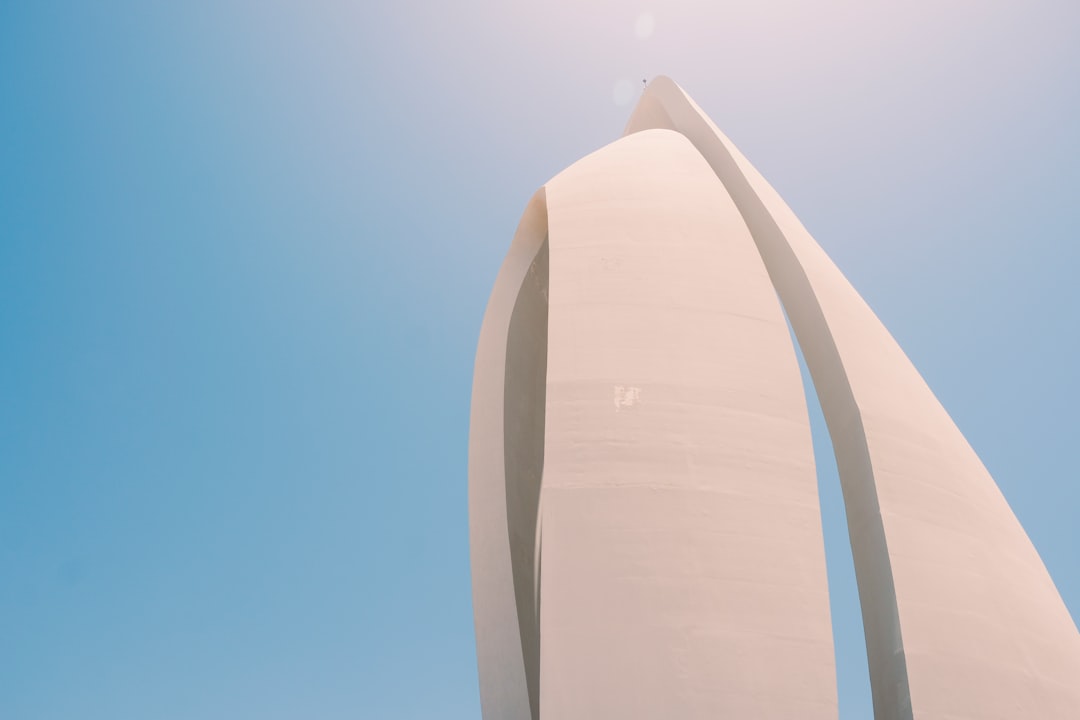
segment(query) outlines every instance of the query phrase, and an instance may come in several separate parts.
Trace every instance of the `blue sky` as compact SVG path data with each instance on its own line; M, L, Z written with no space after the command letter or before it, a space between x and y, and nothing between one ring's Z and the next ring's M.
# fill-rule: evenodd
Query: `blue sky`
M1080 482L1075 461L1078 404L1080 180L1080 7L1073 2L911 2L885 11L854 0L716 3L574 4L270 1L63 3L0 3L0 717L14 720L163 718L479 718L467 548L466 453L472 360L484 303L519 216L534 190L566 165L618 136L631 107L614 102L618 85L664 72L680 82L773 183L901 343L983 459L1028 531L1075 617L1080 616ZM827 438L817 435L844 720L871 717L853 580ZM646 39L634 31L646 11L656 27Z

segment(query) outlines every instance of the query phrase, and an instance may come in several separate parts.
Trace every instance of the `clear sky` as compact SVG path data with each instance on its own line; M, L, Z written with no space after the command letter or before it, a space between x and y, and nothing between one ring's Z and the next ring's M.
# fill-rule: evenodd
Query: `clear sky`
M1075 618L1080 616L1080 473L1077 469L1080 227L1080 5L1075 0L866 2L862 0L619 3L215 0L58 2L0 2L0 717L6 720L479 719L467 545L466 452L473 352L487 295L525 202L550 176L620 134L643 78L664 72L683 85L776 187L901 343L988 466L1040 552ZM820 421L816 422L843 720L871 717L855 592L835 473Z

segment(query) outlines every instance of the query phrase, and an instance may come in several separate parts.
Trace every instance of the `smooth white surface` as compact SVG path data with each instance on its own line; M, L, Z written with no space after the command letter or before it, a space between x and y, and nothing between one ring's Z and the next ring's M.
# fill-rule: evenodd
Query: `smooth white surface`
M541 523L541 714L553 718L834 718L837 714L833 655L820 518L808 420L795 354L777 298L742 218L720 182L690 143L676 132L656 131L627 137L576 163L547 184L551 271L548 358L547 429Z
M683 91L666 77L653 81L628 125L627 133L658 127L677 129L692 141L724 183L747 222L788 313L811 372L833 440L845 498L866 630L876 717L945 720L949 718L1053 718L1062 720L1080 718L1080 635L1035 550L985 468L898 345L777 194Z
M540 675L539 717L836 718L836 690L824 558L808 419L793 346L776 295L745 224L723 186L690 143L677 133L658 131L628 137L578 162L544 188L550 261L546 415L543 480L539 505ZM501 672L503 679L482 682L485 718L505 717L502 708L523 712L522 646L510 636L529 623L520 603L513 627L506 627L512 591L505 534L522 520L507 520L498 460L529 439L495 431L515 383L496 388L509 319L507 309L525 295L509 290L524 279L525 250L520 231L486 316L476 370L470 465L474 552L478 637L483 636L481 676ZM523 225L542 237L534 206ZM481 605L503 612L499 622L487 617ZM496 682L518 683L510 699Z
M530 204L492 295L478 348L470 441L470 520L483 716L494 718L836 717L836 695L821 533L806 411L790 340L775 295L779 293L810 369L836 452L860 592L877 720L1080 719L1080 636L1042 562L985 468L892 337L770 186L676 84L663 77L650 84L622 139L561 172ZM509 428L503 410L536 397L506 375L508 330L524 279L546 235L549 253L547 341L513 346L546 348L543 472L534 542L513 528L531 528L532 503L514 501L508 524L506 461L535 438ZM515 592L511 544L533 565ZM525 674L537 651L540 659L532 710ZM539 597L538 644L532 637Z

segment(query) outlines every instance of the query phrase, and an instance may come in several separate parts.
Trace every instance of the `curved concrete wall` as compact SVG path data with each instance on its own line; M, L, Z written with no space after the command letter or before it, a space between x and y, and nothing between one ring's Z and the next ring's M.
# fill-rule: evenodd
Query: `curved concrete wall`
M676 132L637 133L582 160L545 185L546 225L537 218L539 202L533 201L498 280L483 327L474 388L470 464L474 580L483 708L485 718L523 717L531 711L547 718L802 718L832 720L836 717L835 677L820 519L808 419L796 359L783 314L748 229L723 186L690 143ZM538 704L530 663L539 649ZM543 429L543 456L535 457L536 427ZM546 310L546 338L528 337L543 327L541 307ZM542 300L544 258L548 260L546 306ZM546 363L546 386L538 389L534 379ZM542 482L535 506L536 469L542 467ZM481 606L503 613L497 622ZM546 256L538 241L547 233ZM523 259L533 252L532 271Z
M529 202L494 285L481 328L475 364L470 418L469 485L470 549L473 586L473 599L482 713L485 719L532 720L511 559L507 507L504 438L506 423L504 419L507 350L513 311L522 286L547 234L546 198L542 189Z
M793 348L776 295L783 304L807 361L828 424L841 477L863 614L877 720L1077 720L1080 716L1080 636L1040 559L989 474L895 341L771 187L677 85L663 77L649 85L621 140L581 160L548 183L530 202L496 282L482 327L475 368L469 459L471 553L482 706L486 720L573 720L577 718L836 718L836 692L822 539L807 415Z
M652 82L628 125L627 134L656 127L674 129L690 139L726 187L748 225L788 314L809 366L832 437L842 482L864 618L876 718L926 720L1043 718L1061 720L1080 718L1080 636L1038 555L989 474L899 346L778 195L684 92L666 77Z
M655 131L629 136L579 161L547 184L550 260L547 419L542 497L541 714L550 718L770 718L835 719L837 711L833 652L820 517L808 419L794 348L779 304L745 224L720 182L692 145L677 132Z

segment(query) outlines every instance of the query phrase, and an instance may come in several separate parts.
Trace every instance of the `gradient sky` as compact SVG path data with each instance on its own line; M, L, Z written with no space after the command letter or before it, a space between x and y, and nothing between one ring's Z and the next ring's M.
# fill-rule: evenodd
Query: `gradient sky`
M619 136L643 77L664 73L681 83L776 187L904 347L991 471L1043 557L1075 619L1080 616L1080 473L1077 469L1080 227L1080 5L1073 0L1017 2L926 0L876 5L862 0L616 3L242 1L0 3L0 719L144 720L261 718L479 719L467 545L466 452L473 352L487 295L526 201L555 172ZM872 717L853 576L831 452L819 418L817 436L843 720Z

